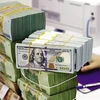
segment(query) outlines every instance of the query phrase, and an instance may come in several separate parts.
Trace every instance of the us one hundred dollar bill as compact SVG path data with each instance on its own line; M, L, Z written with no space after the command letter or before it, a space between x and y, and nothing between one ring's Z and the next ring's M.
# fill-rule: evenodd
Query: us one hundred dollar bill
M68 48L67 46L67 48L63 46L52 46L48 45L50 46L37 45L37 44L33 46L30 46L26 44L21 44L17 43L16 46L16 67L20 69L27 69L42 70L49 71L58 72L69 73L73 73L75 68L76 63L75 56L75 49L73 48Z

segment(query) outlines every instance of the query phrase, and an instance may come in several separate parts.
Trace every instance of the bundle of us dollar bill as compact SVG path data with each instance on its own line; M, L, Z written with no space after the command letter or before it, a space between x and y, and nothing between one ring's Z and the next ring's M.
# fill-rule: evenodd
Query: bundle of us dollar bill
M28 85L26 81L21 78L17 80L19 81L18 82L19 88L20 88L22 92L22 96L24 100L66 100L64 99L69 100L73 100L76 96L76 89L74 88L71 89L57 94L56 95L48 96L48 95L44 93L39 90L37 90L33 88L29 85Z
M47 94L48 95L52 95L68 90L72 88L75 88L78 84L77 77L77 73L75 72L74 74L58 73L50 72L38 71L23 69L25 70L21 70L21 72L25 80L27 80L27 84L28 83L34 88L38 90L39 89L43 92Z
M93 39L91 38L76 36L63 33L61 34L62 33L46 30L39 30L41 31L37 31L32 34L27 38L22 41L22 43L17 43L16 46L16 67L22 69L28 69L41 70L50 71L66 73L74 73L75 71L79 71L82 66L86 63L91 60L92 52Z
M9 59L5 56L2 54L0 54L0 72L3 72L11 81L16 82L17 80L20 76L20 70L16 68L16 67L15 63L11 62L10 59Z
M31 7L27 6L15 1L10 1L12 2L8 2L0 3L0 34L4 35L5 36L12 41L21 40L25 38L31 34L33 32L39 29L44 29L45 27L45 16L44 12Z

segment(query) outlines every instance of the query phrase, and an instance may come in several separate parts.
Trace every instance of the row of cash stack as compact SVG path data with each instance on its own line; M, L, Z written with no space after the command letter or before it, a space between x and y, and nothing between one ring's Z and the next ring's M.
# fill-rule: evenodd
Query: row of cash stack
M77 73L82 66L87 62L90 61L92 53L92 45L93 41L91 38L83 37L78 37L63 33L47 30L45 28L46 23L45 14L44 12L34 8L27 6L15 1L10 1L12 2L8 2L0 3L0 99L5 100L74 100L76 97L76 87L78 83L77 77Z
M57 72L68 73L73 73L79 71L80 69L83 65L91 60L92 51L93 39L91 38L84 37L80 37L72 35L67 34L65 33L61 33L48 30L39 30L29 35L29 37L24 39L22 42L23 43L17 43L16 46L16 67L20 69L28 69L41 70ZM39 61L39 57L36 56L36 53L41 53L40 60L42 61Z
M22 4L16 1L17 2L15 2L11 1L13 2L0 3L0 34L4 35L6 37L10 40L13 41L21 40L25 38L30 34L35 31L39 29L44 29L45 27L45 16L44 12L38 10L34 8L32 8L28 6Z
M16 68L15 57L15 43L17 42L13 42L7 39L5 36L1 35L0 36L0 88L1 86L0 91L3 91L1 92L0 93L0 99L3 100L21 100L21 96L20 98L21 92L19 88L17 83L17 79L21 77L21 73L19 69Z

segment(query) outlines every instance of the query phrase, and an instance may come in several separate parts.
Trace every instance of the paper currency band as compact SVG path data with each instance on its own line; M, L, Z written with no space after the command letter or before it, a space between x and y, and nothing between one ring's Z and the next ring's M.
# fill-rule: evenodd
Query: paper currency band
M26 84L25 87L25 94L27 99L27 94L26 96L28 88L28 84Z
M69 42L70 42L70 41L74 36L73 34L70 38L63 43L63 46Z
M14 7L19 7L24 5L22 4L18 3L20 4L12 4L8 6L3 6L5 7L0 8L0 13L6 10L11 9ZM2 29L2 19L0 17L0 29Z
M22 91L22 96L24 100L28 100L27 99L24 95ZM38 100L37 96L36 99L37 100Z
M32 39L34 40L31 40L29 44L28 57L28 68L30 71L30 67L29 58L30 52L30 48L32 45L32 43L37 39ZM42 33L38 36L38 39L42 38L40 37L42 36L46 33L44 32ZM48 41L43 44L46 45L49 41L48 39ZM44 69L47 71L47 68Z
M23 95L26 100L28 100L28 97L27 97L27 90L28 90L28 86L29 86L29 84L27 84L25 85L25 96ZM37 91L37 93L36 93L36 100L38 100L38 97L40 95L40 90ZM26 97L25 97L26 96Z
M5 64L6 60L5 56L3 61L4 65L4 72L6 75L6 71Z
M33 9L30 7L22 7L24 8L20 8L10 12L6 13L1 16L1 21L2 23L0 27L2 32L3 35L4 33L3 25L4 21L4 18L7 16L18 13L28 10Z
M30 71L30 67L29 58L30 52L30 48L32 44L35 40L33 39L34 40L30 41L29 46L28 59L28 68ZM44 45L47 45L49 42L55 40L53 39L59 35L57 33L52 39L47 41L47 42L44 43ZM44 32L38 36L38 39L40 39L42 35L43 36L46 32ZM45 67L45 71L47 71L47 64L45 64L46 66ZM45 48L46 50L46 47ZM46 62L45 61L45 63L46 63Z
M38 100L39 94L40 96L40 92L39 89L36 95L36 100Z
M52 42L58 35L57 33L53 38L52 36Z
M60 83L50 87L42 85L43 84L39 84L37 83L32 81L25 76L24 71L25 70L21 69L21 73L25 79L36 85L41 87L41 86L45 88L53 88L63 84L67 82L72 80L73 79L77 77L77 75L74 76Z
M38 36L38 39L42 38L40 37L42 36L46 33L44 32Z
M30 52L30 47L32 44L32 42L36 40L35 39L31 42L30 41L29 46L28 55L28 68L30 71L30 65L29 61L30 57L29 58Z

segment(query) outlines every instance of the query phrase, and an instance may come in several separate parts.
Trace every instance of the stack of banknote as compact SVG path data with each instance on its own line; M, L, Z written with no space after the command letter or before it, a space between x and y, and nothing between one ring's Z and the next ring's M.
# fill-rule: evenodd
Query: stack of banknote
M33 32L39 29L44 29L45 27L45 16L44 12L31 7L27 6L15 1L11 1L13 2L8 2L0 3L0 34L4 35L5 36L12 41L21 40L25 38L31 34Z
M74 88L72 88L66 91L60 92L54 95L52 95L50 96L38 89L39 90L37 90L30 85L28 85L26 81L24 79L20 78L19 80L18 78L18 83L20 90L21 88L22 94L22 98L25 100L66 100L64 99L69 100L74 100L74 99L76 96L76 89ZM44 80L42 81L45 81L45 77Z
M39 30L33 33L27 38L26 38L21 42L23 43L17 43L16 46L16 67L22 69L28 69L41 70L57 72L68 73L74 73L75 71L79 71L80 69L83 65L91 60L92 52L93 39L91 38L84 37L71 35L63 33L56 32L48 30ZM36 53L38 53L40 57L36 57ZM38 61L39 60L41 61Z
M20 89L19 88L17 82L14 82L9 79L6 75L1 72L0 73L0 82L4 83L6 85L12 90L19 95L21 95Z
M40 89L40 90L46 94L51 96L52 95L63 92L64 91L68 90L72 88L75 88L77 85L78 84L77 79L77 73L72 74L60 73L49 72L39 71L29 70L23 69L25 70L21 70L22 76L23 76L26 81L27 79L28 84L29 84L34 88L38 90Z
M8 2L0 3L0 82L2 82L10 88L11 89L7 91L6 96L2 99L1 96L2 93L0 93L0 99L4 100L18 100L21 98L16 95L21 95L20 89L19 88L17 84L17 79L21 77L21 75L20 70L16 68L16 61L15 48L15 44L20 42L31 34L31 33L36 31L37 30L44 29L45 27L45 16L44 12L37 9L32 8L28 6L27 6L15 1L10 1L12 2Z
M10 89L9 88L9 87L4 84L0 82L0 100L21 100L21 97L15 93Z
M11 61L15 63L16 62L15 51L15 44L19 42L20 44L21 40L19 41L17 41L13 42L8 39L5 37L1 35L0 36L0 53L1 53L7 56Z
M16 64L10 61L10 59L9 59L4 55L0 53L0 71L4 73L11 81L16 82L17 82L17 80L20 76L20 70L16 68Z

